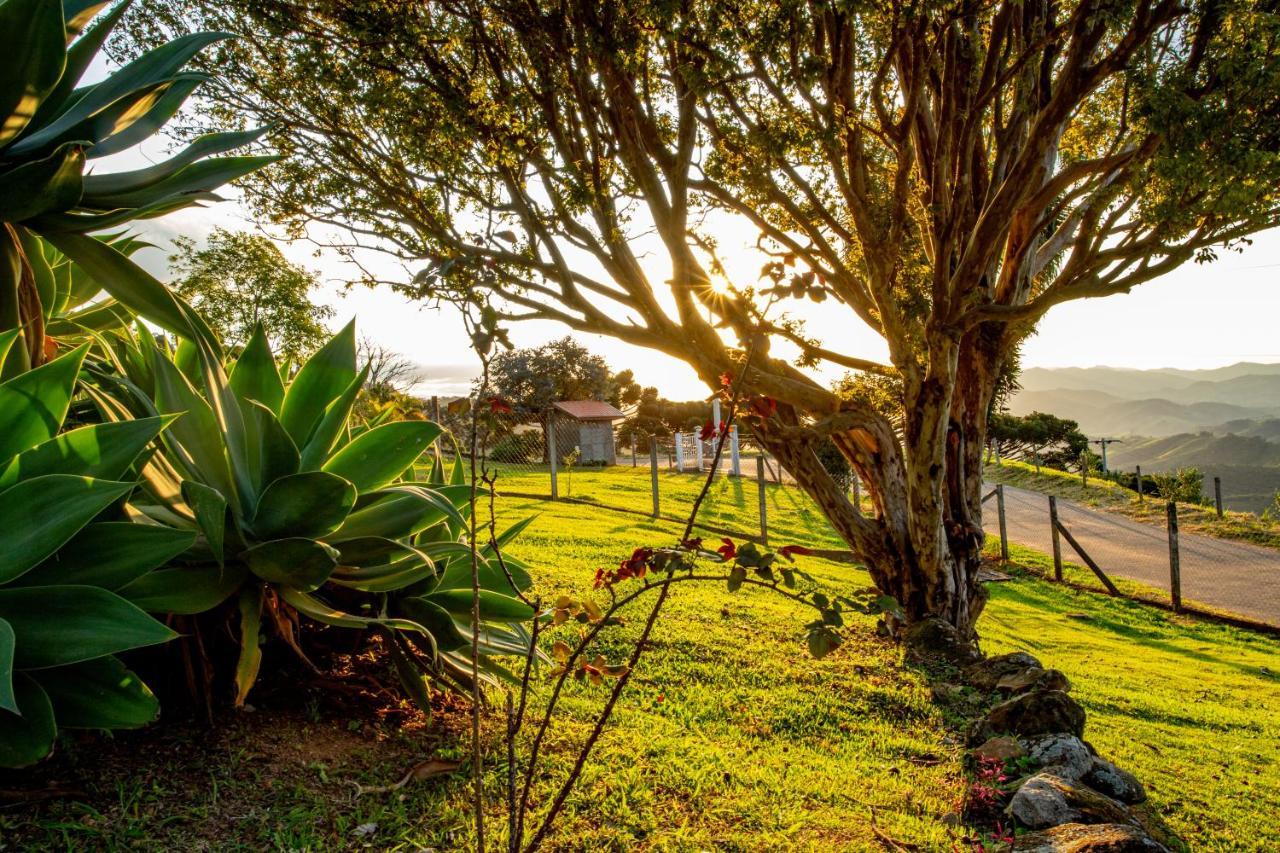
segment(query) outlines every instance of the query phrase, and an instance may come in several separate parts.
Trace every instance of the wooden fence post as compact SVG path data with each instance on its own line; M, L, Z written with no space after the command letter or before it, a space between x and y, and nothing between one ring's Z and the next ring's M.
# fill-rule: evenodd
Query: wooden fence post
M1138 498L1139 503L1144 503L1143 477L1140 465L1136 465L1136 474Z
M1222 519L1224 514L1221 485L1221 478L1218 476L1214 476L1214 491L1216 512L1219 519Z
M557 468L558 463L557 456L556 432L554 415L548 413L547 420L547 447L550 466L550 477L551 499L554 500L558 499L558 491Z
M633 464L633 468L638 466L638 462L636 452L636 443L635 434L633 430L630 437L631 453Z
M1051 528L1052 550L1055 580L1063 581L1063 570L1057 506L1055 496L1048 497Z
M658 458L656 442L651 439L650 446L651 480L651 486L653 510L653 517L658 518L660 513L659 494L658 465Z
M731 475L737 477L741 477L739 434L737 425L735 424L730 427Z
M759 518L762 544L767 546L768 542L767 512L766 505L766 496L763 455L758 455L756 459L756 475L758 487Z
M1001 557L1003 562L1008 562L1009 556L1007 530L1003 484L997 484L996 491L999 530L1001 541Z
M1180 576L1180 559L1178 529L1177 507L1175 501L1169 501L1166 508L1167 512L1170 567L1170 590L1172 606L1175 613L1181 612L1182 608Z
M440 408L438 396L433 395L430 400L431 417L433 422L438 423L440 422Z

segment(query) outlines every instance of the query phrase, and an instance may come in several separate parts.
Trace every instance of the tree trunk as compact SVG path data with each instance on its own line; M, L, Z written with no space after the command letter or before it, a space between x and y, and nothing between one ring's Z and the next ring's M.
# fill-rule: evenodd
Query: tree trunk
M907 623L938 616L971 638L987 597L978 582L984 536L982 522L983 455L988 410L1002 359L1003 341L981 329L957 343L941 343L932 349L937 355L916 387L905 388L902 429L867 425L830 434L870 493L874 509L870 518L859 514L845 491L825 469L812 450L823 436L805 428L789 407L780 406L778 417L755 424L756 439L775 455L814 500L855 553L862 557L879 591L896 599Z

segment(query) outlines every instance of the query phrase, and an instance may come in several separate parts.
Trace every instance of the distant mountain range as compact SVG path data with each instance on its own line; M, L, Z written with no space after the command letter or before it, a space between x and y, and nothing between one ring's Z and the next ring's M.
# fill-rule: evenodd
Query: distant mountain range
M1210 491L1213 476L1222 477L1225 503L1234 508L1260 511L1280 486L1280 364L1241 363L1209 370L1094 368L1026 369L1019 378L1023 389L1011 400L1010 410L1021 416L1037 410L1076 420L1090 437L1119 437L1124 441L1108 447L1110 467L1130 469L1139 464L1149 473L1194 465L1206 474L1206 491Z

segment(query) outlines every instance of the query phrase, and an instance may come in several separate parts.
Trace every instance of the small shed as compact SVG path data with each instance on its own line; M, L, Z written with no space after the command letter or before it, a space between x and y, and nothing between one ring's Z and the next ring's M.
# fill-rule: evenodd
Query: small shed
M577 447L580 452L579 464L611 465L616 464L616 452L612 422L625 418L625 414L608 403L594 400L554 402L552 412L557 454L561 459Z

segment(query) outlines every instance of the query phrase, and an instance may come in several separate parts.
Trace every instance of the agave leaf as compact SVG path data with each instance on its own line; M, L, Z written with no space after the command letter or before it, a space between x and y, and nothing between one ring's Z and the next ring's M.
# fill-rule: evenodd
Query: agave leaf
M118 121L110 134L99 140L87 153L87 157L94 158L121 152L143 141L158 132L179 110L188 97L203 83L209 80L208 74L184 73L175 76L172 81L162 86L156 95L148 99L149 104L137 104L123 121ZM107 207L140 205L116 205L108 204ZM91 203L87 197L86 203Z
M354 321L345 327L311 356L295 376L286 393L281 411L281 422L296 444L305 451L312 433L331 404L343 395L357 375Z
M165 416L89 425L60 434L13 457L6 465L0 463L0 490L20 480L48 474L66 474L113 480L121 478L147 445L155 438L169 421Z
M153 570L118 590L118 594L147 612L187 615L202 613L212 609L233 594L243 584L248 572L242 565L233 564L222 568L215 566L181 566Z
M138 92L149 89L168 80L197 53L205 47L229 35L221 33L196 33L170 41L128 63L101 82L88 87L83 94L51 121L40 129L25 136L10 147L9 153L16 154L38 150L54 142L87 119ZM65 59L65 44L60 44L59 51Z
M204 157L212 156L251 144L263 136L267 129L263 128L249 131L212 133L198 137L184 150L170 159L143 169L99 175L86 175L84 179L85 194L93 198L97 198L144 189L168 178L184 167Z
M88 349L88 345L82 345L75 350L46 364L12 378L0 385L0 462L6 462L12 457L53 437L61 426L67 412L78 372Z
M266 487L277 480L297 473L300 465L300 454L272 411L255 400L251 400L242 406L246 436L246 458L255 503Z
M74 262L84 268L86 274L123 305L168 331L180 336L205 341L217 352L221 351L217 338L202 318L162 284L117 249L95 238L73 233L46 233L45 237Z
M265 331L261 324L257 324L250 338L231 371L229 381L232 389L243 403L255 401L263 405L275 415L279 415L285 392Z
M8 0L0 5L0 31L5 34L5 51L0 63L0 149L23 131L35 114L41 102L56 86L63 73L65 65L65 27L61 4L44 0Z
M423 675L414 660L405 649L405 642L396 632L389 629L383 629L393 664L402 687L422 712L430 716L432 712L429 689Z
M189 470L190 476L217 490L239 513L240 505L232 481L221 430L209 405L196 391L171 361L153 347L149 361L153 366L156 386L155 405L161 413L182 415L165 432L164 443L173 450L178 461Z
M439 604L422 597L411 596L398 599L396 603L397 611L410 620L423 626L434 640L436 647L441 651L453 651L464 647L467 641L453 617Z
M32 673L49 698L53 706L57 725L61 728L100 729L125 729L138 728L157 720L160 708L157 698L141 679L113 655L67 666L53 668Z
M383 537L396 539L411 535L448 518L460 518L455 507L437 491L417 486L402 485L371 493L369 503L364 503L365 496L360 497L362 505L350 514L341 528L328 539L336 543L369 537Z
M342 477L324 472L304 472L275 480L264 491L250 526L256 536L262 539L274 539L286 537L322 538L340 528L355 503L357 495L355 487Z
M194 544L196 533L167 527L129 522L97 522L85 526L51 557L11 583L11 586L40 586L85 584L117 590L152 570L169 562Z
M362 617L335 609L309 593L291 587L281 587L280 596L300 613L323 623L338 627L357 628L363 629L379 625L420 634L427 634L426 629L411 620L391 617L381 618Z
M111 0L63 0L63 10L66 21L66 38L69 43L77 37L99 11L107 5ZM127 0L121 5L128 6Z
M526 568L518 561L505 555L503 557L507 569L515 583L515 588L507 578L496 558L491 558L481 553L479 557L478 566L481 589L497 591L506 594L522 591L531 585L531 578ZM467 545L459 546L467 552L461 558L450 560L435 586L435 591L464 590L469 593L472 587L472 574ZM423 547L430 554L432 549L428 546Z
M534 614L533 608L518 599L495 592L482 589L479 593L480 616L482 620L505 622L521 622L532 618ZM467 618L472 614L472 604L475 597L472 590L449 589L451 590L437 590L421 597L425 600L432 602L450 613Z
M21 222L48 213L63 212L77 205L81 198L83 189L82 175L85 164L85 153L82 145L77 142L68 142L58 147L51 153L41 159L29 161L0 174L0 219L11 222Z
M110 299L64 315L52 317L46 327L46 333L51 336L66 336L85 333L106 332L125 328L134 321L134 316L129 310L114 299Z
M301 449L301 467L305 470L318 470L329 455L331 449L341 434L347 429L353 407L367 375L367 366L351 382L338 398L330 404L311 433L307 442Z
M191 507L197 524L203 534L214 557L220 567L224 562L228 503L222 493L215 489L193 480L185 480L181 486L181 493L187 505Z
M14 666L19 669L34 669L71 664L141 647L166 642L178 635L117 594L93 586L67 585L0 589L0 617L9 622L17 637Z
M125 191L109 195L95 192L85 192L84 206L100 210L109 210L119 208L144 209L173 200L211 192L221 186L277 161L279 157L275 155L242 155L201 160L183 167L164 179L139 188L127 187ZM87 155L95 156L98 149L96 145Z
M52 705L48 697L36 681L23 673L16 673L14 680L14 691L17 705L21 708L21 715L0 711L0 767L19 768L34 764L52 753L57 730Z
M123 0L108 14L102 17L91 29L65 49L65 67L57 83L43 100L29 126L34 129L42 127L65 108L76 87L114 27L130 4L131 0ZM64 0L64 12L67 16L66 39L74 39L88 22L107 3L103 2L68 2Z
M21 328L14 328L0 332L0 371L2 371L5 361L10 349L21 333Z
M0 550L0 583L6 583L24 574L53 553L101 511L133 488L133 484L64 475L46 475L17 483L0 493L0 516L6 526L5 547Z
M406 589L426 579L434 576L435 568L432 562L419 552L414 551L411 555L395 561L377 566L357 567L338 566L330 577L330 582L353 589L374 593L391 592Z
M336 474L352 482L361 493L382 489L394 482L432 445L442 432L438 425L424 421L403 421L383 425L362 433L333 455L324 465L322 470Z
M13 665L15 646L15 634L13 628L7 621L0 619L0 708L18 715L20 710L16 703L13 684Z
M246 550L240 556L248 565L251 572L261 579L305 591L315 590L328 579L337 563L338 552L332 547L313 539L301 538L286 538L261 543Z
M259 642L261 621L262 593L258 588L247 588L241 591L239 600L240 648L235 674L235 708L243 707L249 691L256 681L262 658L262 653Z

